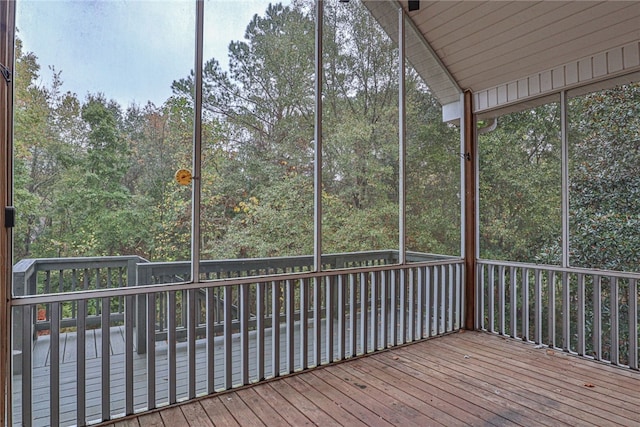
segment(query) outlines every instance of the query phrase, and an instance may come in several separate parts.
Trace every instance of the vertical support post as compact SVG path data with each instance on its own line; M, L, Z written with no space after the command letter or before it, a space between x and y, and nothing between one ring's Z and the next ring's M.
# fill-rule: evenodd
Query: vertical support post
M465 91L463 96L464 102L463 127L462 131L464 144L464 209L464 240L465 278L465 305L464 309L465 315L464 329L475 330L476 290L476 282L477 274L476 270L477 238L478 226L476 212L477 177L476 173L477 161L477 144L475 127L475 117L473 113L472 96L471 91Z
M314 138L314 271L322 271L322 105L322 79L323 63L322 58L323 16L323 0L316 0L316 7L315 48L315 115Z
M398 7L398 16L399 34L398 32L399 54L398 84L399 90L399 194L399 264L404 265L406 261L406 167L406 100L405 96L406 88L405 63L406 52L405 41L405 29L404 8Z
M12 230L3 226L0 232L0 283L5 283L0 288L0 384L0 425L12 425L9 407L11 394L11 359L10 354L12 354L10 321L11 315L10 294L12 255ZM13 198L12 192L13 150L12 144L13 90L13 84L2 80L0 82L0 154L0 224L5 225L5 206L11 206ZM2 1L0 5L0 26L3 30L0 34L0 61L13 75L14 53L15 15L15 1Z
M196 14L195 67L194 71L195 77L194 133L193 138L193 169L192 192L192 225L191 248L191 282L199 282L200 264L200 215L202 175L201 161L202 141L202 103L203 57L204 7L203 0L197 0L196 7Z
M565 90L560 93L560 112L561 140L561 191L562 197L561 201L562 217L562 268L568 268L569 266L569 179L569 157L567 103L567 94Z

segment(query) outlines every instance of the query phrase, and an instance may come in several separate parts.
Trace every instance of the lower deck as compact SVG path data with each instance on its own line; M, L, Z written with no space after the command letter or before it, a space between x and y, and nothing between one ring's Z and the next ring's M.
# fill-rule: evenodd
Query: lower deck
M119 427L166 426L192 425L197 426L291 426L314 425L380 426L401 425L411 426L516 425L526 426L593 425L640 425L640 372L583 359L561 352L486 333L466 331L432 339L364 357L196 400L107 424Z

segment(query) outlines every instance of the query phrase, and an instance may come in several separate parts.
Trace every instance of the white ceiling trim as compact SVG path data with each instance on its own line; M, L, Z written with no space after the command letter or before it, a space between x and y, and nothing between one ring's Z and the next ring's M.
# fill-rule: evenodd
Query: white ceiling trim
M474 92L474 113L482 113L501 108L576 87L581 86L616 77L620 75L640 70L640 42L637 41L626 45L618 47L567 63L558 67L533 74L527 77Z

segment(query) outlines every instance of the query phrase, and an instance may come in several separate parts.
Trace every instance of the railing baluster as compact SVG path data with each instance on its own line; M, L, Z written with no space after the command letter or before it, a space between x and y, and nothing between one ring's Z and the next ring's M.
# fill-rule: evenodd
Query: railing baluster
M371 325L372 347L373 351L377 351L379 347L378 343L379 339L378 306L379 294L379 282L378 278L380 273L376 272L371 274L370 272L369 277L371 281L371 300L370 304L371 318Z
M369 340L368 327L368 295L367 276L364 272L359 274L360 288L360 344L362 353L365 354L369 352L369 348L368 344Z
M50 318L50 379L50 423L52 426L59 425L60 421L60 350L59 346L60 340L60 302L51 303Z
M33 386L32 353L32 349L33 331L32 333L33 318L32 311L37 309L37 306L24 306L17 310L20 316L22 314L22 332L21 337L14 336L13 340L21 340L22 348L21 366L22 378L22 425L28 427L32 425L32 409L33 397L32 392Z
M444 267L447 271L447 282L448 286L447 297L447 321L446 330L449 332L453 331L454 307L455 296L454 289L454 281L453 266L449 265Z
M107 288L112 288L112 273L113 269L111 268L107 268L106 287Z
M424 281L424 271L425 267L417 267L417 311L416 318L417 324L416 329L417 333L416 335L418 340L424 337L424 288L425 290Z
M446 328L447 306L446 300L447 288L447 275L445 266L441 265L438 269L440 270L439 276L440 280L440 307L439 330L441 334L447 332Z
M167 315L167 343L168 373L168 394L169 404L174 404L177 400L176 365L177 365L176 344L177 339L176 310L176 291L168 292ZM127 309L125 304L125 310Z
M535 301L534 312L534 316L535 332L536 336L535 341L538 344L542 344L542 338L543 334L542 329L542 293L541 274L541 270L537 269L534 272L534 289L535 287L534 294Z
M488 302L488 322L489 324L488 331L495 332L495 281L494 283L495 266L490 264L489 268L489 272L488 281L489 281L488 294L489 301Z
M355 278L353 274L348 274L349 284L349 317L350 339L350 357L356 356L357 352L357 337L356 332L357 306L356 293Z
M337 308L338 312L337 317L337 332L338 336L337 345L337 356L338 360L344 360L346 353L345 349L346 345L346 328L345 321L346 323L345 304L346 292L344 284L343 275L338 275L336 279L337 281Z
M460 326L463 322L463 307L465 307L465 299L464 294L462 291L462 286L464 282L462 271L462 267L456 263L455 268L455 301L454 306L456 313L454 323L454 329L456 330L460 329Z
M388 344L388 289L388 272L382 271L380 274L380 318L381 328L380 345L382 349L387 348Z
M583 274L577 274L577 301L578 305L577 332L577 353L581 356L585 356L585 299L584 276Z
M612 364L617 365L619 364L619 320L619 293L618 278L612 275L609 279L611 289L610 290L610 315L611 341L610 360Z
M569 277L567 272L563 272L562 275L562 331L563 342L562 345L564 351L568 352L571 350L570 339L571 330L570 327L570 322L571 318L570 313L570 296Z
M390 286L390 315L391 313L390 322L390 345L395 347L398 343L397 342L397 294L396 269L389 272L391 281Z
M156 362L155 353L156 347L155 343L156 327L155 321L156 315L156 294L152 292L147 294L147 326L146 330L147 334L146 338L147 342L147 406L149 410L156 409Z
M286 300L286 306L285 310L286 322L286 336L287 356L286 360L287 368L287 373L293 373L295 369L295 362L294 321L294 288L291 280L285 280Z
M129 271L127 266L127 271L122 267L118 269L118 288L122 288L127 286L128 280L126 282L125 280ZM124 301L121 295L118 299L118 313L124 313ZM134 275L135 273L133 270L130 274ZM131 263L135 266L135 263Z
M433 267L425 267L425 313L424 315L425 319L426 337L431 337L433 328L432 316L432 312L433 298L432 299L433 286L432 275Z
M301 369L304 370L308 368L308 322L309 300L309 279L306 278L302 280L300 287L300 347Z
M239 285L239 302L240 316L239 320L240 326L240 357L241 361L240 372L240 377L241 385L249 384L249 284L244 283L244 284ZM289 288L289 283L286 284Z
M265 379L265 320L265 300L266 296L265 291L265 282L259 282L256 286L256 370L257 380L261 381Z
M272 291L272 329L271 333L272 335L272 376L276 377L280 376L280 282L276 281L271 281Z
M86 348L85 344L86 330L85 320L87 315L87 300L83 299L78 301L77 336L77 349L76 358L77 356L76 371L77 384L76 391L76 423L83 426L86 422Z
M325 306L326 327L325 336L326 360L330 363L334 361L334 296L335 292L333 287L334 283L334 276L327 276L325 279L325 295L326 299Z
M480 263L478 266L477 289L476 294L476 317L477 315L476 323L477 327L481 330L486 330L485 319L486 315L485 298L484 294L485 290L485 265Z
M50 281L51 279L51 272L47 270L45 273L44 288L44 293L47 294L52 292L51 287ZM51 306L47 305L45 306L46 320L50 321L51 319L50 307ZM36 309L36 313L35 313L37 316L37 306ZM36 288L36 292L37 294L37 290Z
M637 279L629 279L629 296L628 294L629 301L629 314L628 312L629 320L629 367L632 369L638 370L639 366L638 365L638 298Z
M433 329L435 336L443 332L440 328L440 319L442 311L439 294L440 294L440 268L434 265L433 270L433 317L432 315Z
M512 266L509 271L510 283L510 325L509 324L510 331L509 335L513 338L517 337L517 278L516 269Z
M556 347L556 331L555 324L556 320L555 311L556 300L555 295L555 275L553 271L549 271L548 276L548 284L547 282L548 290L548 339L550 347Z
M71 280L71 289L73 293L77 290L78 282L77 275L77 271L76 269L72 269ZM77 318L77 302L73 300L71 307L71 314L72 318Z
M179 314L178 318L180 319L176 326L179 328L186 329L188 325L188 297L186 289L181 291L177 291L180 295L181 300L181 304L177 305L176 309L178 314Z
M232 293L232 285L227 285L223 287L223 296L224 336L224 389L227 390L231 389L233 385L233 380L232 375L233 371L232 346L232 306L233 302Z
M104 297L101 301L102 308L101 319L101 390L102 396L101 401L102 417L102 421L110 419L111 405L110 407L111 387L111 380L110 369L111 365L110 354L110 317L111 313L110 306L110 297Z
M133 331L135 324L134 318L135 312L135 296L126 296L125 303L125 388L125 411L127 416L134 413L134 374L133 357L135 349Z
M321 351L322 353L321 344L321 302L320 304L321 294L320 290L322 278L314 278L314 294L313 298L314 330L314 366L320 366L322 362Z
M187 322L185 326L187 330L187 346L188 368L188 399L193 399L196 395L196 319L198 311L196 309L196 298L198 290L194 289L191 289L186 292L187 302ZM185 305L183 300L183 306Z
M499 266L498 271L499 276L498 285L498 310L499 308L498 317L498 331L500 335L505 335L505 266Z
M594 356L596 360L602 360L602 341L601 337L602 331L602 306L601 283L601 277L598 275L593 275L593 344Z
M522 268L522 322L521 326L522 334L522 339L525 341L531 341L530 330L530 325L529 321L530 317L529 296L530 289L529 288L529 268Z
M408 341L416 341L415 328L415 287L413 269L411 268L407 270L408 278L408 318Z

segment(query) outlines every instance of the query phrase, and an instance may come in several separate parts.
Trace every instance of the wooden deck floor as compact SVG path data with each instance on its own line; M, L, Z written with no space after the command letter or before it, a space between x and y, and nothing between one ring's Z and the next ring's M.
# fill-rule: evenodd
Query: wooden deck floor
M407 426L518 425L525 426L594 425L601 426L616 425L629 426L640 425L640 373L577 358L563 353L484 333L464 332L430 340L288 377L209 397L109 424L117 427L168 426L293 426L314 425L379 426L402 425Z

